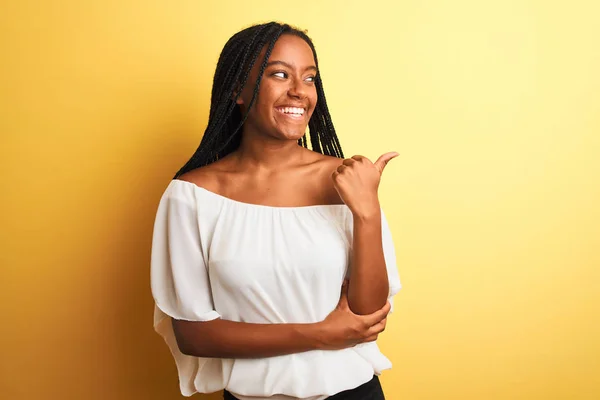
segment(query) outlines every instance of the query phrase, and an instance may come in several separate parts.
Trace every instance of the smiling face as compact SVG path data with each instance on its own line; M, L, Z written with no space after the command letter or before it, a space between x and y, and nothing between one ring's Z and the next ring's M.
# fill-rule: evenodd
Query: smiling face
M297 36L289 34L284 34L276 41L263 75L258 95L245 123L244 134L258 134L280 139L297 140L303 136L317 102L317 95L315 83L317 72L316 65L311 48L304 40ZM244 115L247 110L247 106L251 100L261 64L264 58L264 48L251 71L248 81L237 101L241 108Z

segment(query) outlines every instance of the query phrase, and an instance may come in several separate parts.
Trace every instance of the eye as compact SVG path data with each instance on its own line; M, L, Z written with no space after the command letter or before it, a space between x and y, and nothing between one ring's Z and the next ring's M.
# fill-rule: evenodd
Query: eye
M316 78L315 76L310 76L306 78L306 82L307 81L312 83L315 82Z
M272 76L276 76L284 79L288 76L286 72L282 71L280 71L273 73Z

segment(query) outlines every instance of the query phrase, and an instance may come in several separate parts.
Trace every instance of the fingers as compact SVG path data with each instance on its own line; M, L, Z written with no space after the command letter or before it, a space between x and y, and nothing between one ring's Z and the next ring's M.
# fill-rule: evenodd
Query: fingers
M367 338L364 340L365 342L376 341L378 337L378 335L382 333L385 329L387 321L387 318L385 318L370 328L369 328L365 335Z
M379 169L380 173L382 173L385 167L390 160L400 155L396 152L388 152L379 157L377 161L373 164Z
M338 174L343 172L345 168L351 166L358 161L361 161L362 159L366 159L365 157L358 155L356 155L348 159L344 159L342 163L336 169L334 173L334 175L336 171Z
M383 332L385 329L387 321L387 318L384 318L383 320L369 328L364 336L368 336L366 337L377 335Z
M378 335L375 334L375 335L370 336L363 341L363 342L367 343L365 342L375 342L377 340L378 336Z
M335 178L338 174L343 172L345 168L351 166L357 162L363 162L368 161L370 165L369 159L361 155L355 155L348 159L344 159L342 163L335 170L331 176ZM396 157L400 154L396 152L388 152L379 157L377 161L373 164L378 170L381 174L389 161Z
M384 318L370 327L364 334L366 338L362 341L365 342L372 342L377 340L379 334L381 334L385 329L387 322L387 317L384 317Z
M385 319L389 312L391 307L391 305L389 301L387 301L385 305L380 309L371 314L367 315L366 319L369 325L372 326L378 323L382 320Z
M383 316L387 316L388 315L391 308L391 304L389 300L388 300L384 306L379 310L382 314Z

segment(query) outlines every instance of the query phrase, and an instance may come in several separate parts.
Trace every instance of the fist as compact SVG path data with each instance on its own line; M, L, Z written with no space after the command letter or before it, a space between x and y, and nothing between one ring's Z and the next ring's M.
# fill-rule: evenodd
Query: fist
M345 159L341 165L333 172L332 176L333 184L341 199L350 209L355 215L366 216L379 211L378 189L383 170L389 161L399 155L397 152L391 152L383 155L374 163L364 156L356 155L349 159Z

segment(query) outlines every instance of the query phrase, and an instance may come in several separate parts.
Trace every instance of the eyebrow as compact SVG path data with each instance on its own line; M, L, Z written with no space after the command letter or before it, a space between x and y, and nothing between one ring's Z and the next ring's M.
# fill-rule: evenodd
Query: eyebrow
M271 61L267 63L266 67L269 67L273 65L282 65L290 69L294 69L292 65L286 62L278 60L274 60L276 61ZM306 68L305 67L305 71L310 70L318 71L316 66L310 66Z

